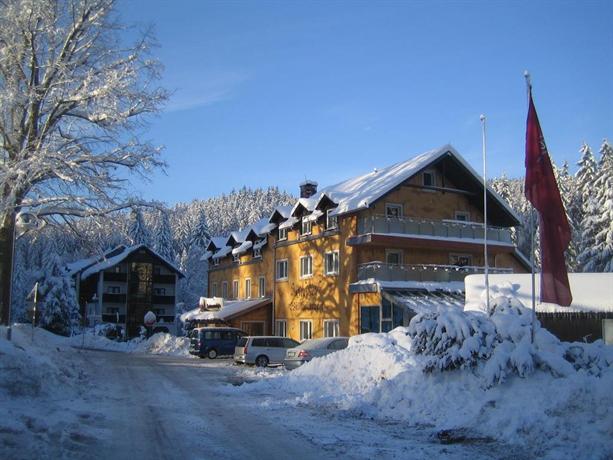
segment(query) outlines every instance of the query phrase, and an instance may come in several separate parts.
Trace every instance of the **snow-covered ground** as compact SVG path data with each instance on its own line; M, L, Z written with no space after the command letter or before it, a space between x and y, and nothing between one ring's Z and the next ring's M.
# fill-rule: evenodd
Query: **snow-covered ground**
M232 390L236 395L258 400L262 407L293 408L305 407L335 412L339 417L352 417L411 427L427 436L466 443L491 441L520 449L524 455L554 459L613 458L613 348L601 344L563 344L545 330L537 329L535 345L529 343L529 329L526 316L510 309L493 316L491 323L480 313L446 312L437 315L426 315L408 328L399 328L388 334L369 334L353 337L347 349L315 360L291 372L246 371L247 378L257 381ZM429 340L436 343L432 350L417 348L422 331L429 333ZM487 350L489 337L496 339Z

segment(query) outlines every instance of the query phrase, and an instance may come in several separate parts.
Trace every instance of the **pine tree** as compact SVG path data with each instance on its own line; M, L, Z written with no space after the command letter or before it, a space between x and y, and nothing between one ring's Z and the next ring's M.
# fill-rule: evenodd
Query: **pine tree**
M151 245L151 237L144 221L141 209L137 207L133 207L129 218L128 237L131 245L138 245L140 244Z
M40 305L41 311L41 317L40 322L41 326L55 333L63 335L70 335L74 328L78 326L80 318L79 310L72 281L64 272L60 258L57 254L53 254L47 259L45 269L45 275L40 287L40 291L42 295L42 301Z
M577 211L577 215L581 232L581 238L577 249L578 251L577 262L578 269L585 272L594 270L596 266L594 258L594 249L596 234L594 225L598 213L597 204L595 201L594 181L597 173L597 165L590 147L584 143L580 150L581 158L578 163L579 168L575 176L576 180L576 192L574 197L573 208Z
M158 218L156 228L154 248L157 253L169 261L174 262L174 252L169 215L169 211L165 209L157 211Z
M613 148L605 138L600 149L600 159L598 165L598 169L594 183L595 189L594 199L595 207L593 221L595 235L593 252L594 266L595 271L613 272Z

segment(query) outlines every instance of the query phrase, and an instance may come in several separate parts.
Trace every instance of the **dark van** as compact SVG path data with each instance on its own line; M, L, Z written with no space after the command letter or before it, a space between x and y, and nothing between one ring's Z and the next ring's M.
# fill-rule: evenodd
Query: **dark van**
M233 355L235 346L239 339L245 335L245 332L237 328L221 327L203 327L194 329L190 334L190 353L201 358L207 357L214 360L217 356L226 355Z

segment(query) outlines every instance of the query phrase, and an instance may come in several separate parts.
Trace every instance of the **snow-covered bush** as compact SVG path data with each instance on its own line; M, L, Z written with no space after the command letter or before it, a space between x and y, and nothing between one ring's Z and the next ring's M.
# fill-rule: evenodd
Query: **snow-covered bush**
M448 310L442 310L432 313L422 313L413 318L408 329L408 333L411 338L411 348L415 353L433 356L425 365L424 372L430 372L436 370L448 370L475 365L479 359L483 359L490 356L496 335L494 324L484 315L476 312L466 313L458 309Z
M60 335L71 335L73 329L78 326L80 318L80 314L71 278L65 274L62 268L60 259L56 254L52 254L47 262L45 276L39 288L42 299L40 307L41 311L40 324L43 328Z

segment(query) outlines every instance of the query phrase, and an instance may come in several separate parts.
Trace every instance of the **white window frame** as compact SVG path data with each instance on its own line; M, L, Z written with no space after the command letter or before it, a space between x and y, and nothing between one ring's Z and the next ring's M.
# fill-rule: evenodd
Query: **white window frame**
M211 288L211 297L217 297L217 282L213 282Z
M333 209L328 209L326 212L326 229L329 230L337 229L338 227L338 217L337 215L333 216L330 216L330 213L335 210ZM334 222L333 226L330 222Z
M258 293L260 298L262 298L266 296L266 280L265 276L260 276L258 280Z
M278 319L276 320L275 321L275 335L282 337L287 337L287 320L285 319Z
M385 217L388 218L402 218L403 216L403 205L399 203L385 203ZM398 210L398 215L394 217L393 213L388 212L388 211L394 209Z
M454 216L454 220L459 221L466 222L470 222L470 212L468 211L455 211Z
M262 256L261 252L261 248L259 247L253 249L253 258L261 258Z
M227 281L223 281L222 284L222 290L221 295L222 293L222 298L227 299L228 297L228 283Z
M300 320L299 322L300 336L300 340L301 342L305 340L312 339L313 335L312 330L313 332L312 324L313 324L312 320ZM305 325L307 329L303 330L303 329L303 325ZM302 333L306 332L306 334Z
M436 187L436 175L434 171L432 170L426 170L428 171L423 171L422 176L422 185L425 187ZM429 175L432 180L430 185L426 184L426 175Z
M311 235L312 233L312 221L305 216L303 216L301 222L301 236L307 235ZM305 226L308 227L308 231L305 231Z
M234 279L232 282L232 293L233 299L238 300L239 296L239 281L238 279Z
M340 335L340 321L337 319L326 319L323 321L324 337L339 337ZM329 329L331 328L332 335L329 334Z
M107 293L112 294L120 294L121 292L121 287L119 286L107 286Z
M233 257L233 262L240 263L240 254L233 254L232 259Z
M404 263L403 256L403 251L399 249L386 249L386 256L385 260L386 264L390 264L390 262L388 260L388 256L391 254L399 254L399 260L398 265L402 265ZM392 265L397 265L395 264L391 264Z
M214 266L218 266L220 263L220 259L214 257L213 260L213 264Z
M279 228L278 239L279 241L283 241L288 239L288 228L286 227L282 228Z
M303 279L309 278L313 276L313 257L310 255L305 255L300 257L300 278ZM309 262L305 265L303 261L307 261ZM308 268L308 272L303 269Z
M252 297L251 294L251 287L252 289L251 282L251 278L246 278L245 281L245 297L246 299L250 299Z
M338 275L340 270L340 254L338 250L333 251L329 251L324 254L324 265L325 275ZM332 269L330 269L328 256L332 254Z
M281 259L276 261L275 274L275 279L278 281L283 281L288 280L289 270L289 264L288 259ZM280 272L279 267L281 266L284 265L285 267L285 271L284 276L280 276Z

